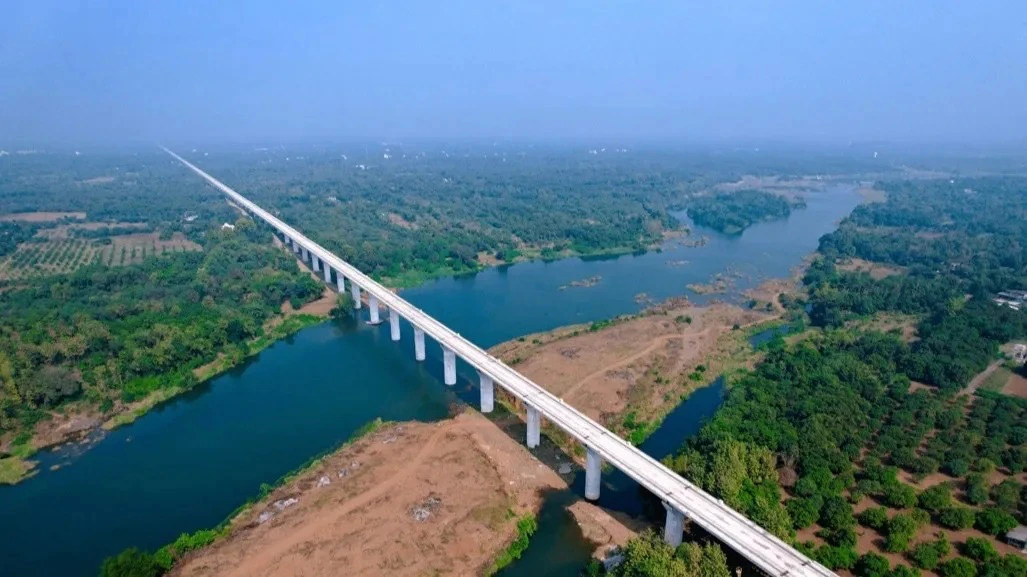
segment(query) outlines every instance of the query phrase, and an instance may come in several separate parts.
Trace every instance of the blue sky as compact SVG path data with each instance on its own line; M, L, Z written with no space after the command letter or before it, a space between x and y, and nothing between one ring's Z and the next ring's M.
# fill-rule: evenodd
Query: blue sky
M236 141L394 139L622 139L696 142L719 140L978 142L1022 141L1027 133L1027 7L1020 1L907 0L842 2L657 2L491 2L487 0L412 2L256 2L7 0L0 23L0 142L107 143L133 141Z

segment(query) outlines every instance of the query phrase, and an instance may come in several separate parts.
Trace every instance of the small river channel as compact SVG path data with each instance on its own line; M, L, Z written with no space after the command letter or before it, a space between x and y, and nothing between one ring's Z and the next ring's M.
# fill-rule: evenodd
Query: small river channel
M433 421L446 417L459 394L473 400L474 392L463 385L449 391L441 385L441 350L430 342L427 363L414 362L410 326L403 325L404 341L391 343L387 327L326 323L305 330L268 348L249 362L160 407L133 424L103 436L88 450L66 449L40 454L40 473L21 484L0 489L0 574L19 577L96 575L101 559L130 546L153 550L183 533L213 526L258 491L259 484L273 481L317 454L335 446L372 419ZM756 225L736 237L698 229L685 241L704 236L709 239L703 247L683 247L678 239L669 241L662 252L600 260L571 259L548 263L536 262L489 270L470 277L444 279L403 293L406 298L479 345L486 347L529 333L636 312L641 307L635 296L643 293L656 300L685 294L699 304L712 298L690 295L685 285L708 282L713 274L732 271L735 282L728 295L711 296L738 299L739 292L765 279L786 276L860 200L850 186L807 195L808 207L785 220ZM559 495L547 501L537 535L525 556L503 575L574 575L588 554L575 527L568 526ZM655 457L671 453L719 406L723 386L717 385L693 393L642 446ZM641 512L637 489L624 475L609 474L599 504L634 516ZM572 281L601 276L595 287L568 287ZM467 365L459 365L461 380L472 381L475 374ZM582 479L573 488L580 494Z

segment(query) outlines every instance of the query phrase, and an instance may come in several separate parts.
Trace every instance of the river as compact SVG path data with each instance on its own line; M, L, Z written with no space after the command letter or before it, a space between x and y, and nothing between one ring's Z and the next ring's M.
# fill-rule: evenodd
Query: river
M132 425L109 433L87 451L66 449L40 454L40 473L21 484L0 489L0 573L15 576L94 576L102 559L130 546L153 550L183 533L214 526L267 483L338 443L372 419L429 421L444 418L459 395L473 400L474 373L466 364L458 367L463 385L449 391L441 385L441 350L430 342L426 364L414 362L410 327L404 323L401 343L390 342L387 326L324 324L309 328L270 347L245 364L156 409ZM689 239L709 237L704 247L682 247L680 240L670 240L661 252L607 259L535 262L488 270L473 276L440 280L403 293L406 298L484 348L521 335L637 311L636 294L645 293L655 300L687 294L687 284L707 282L713 274L731 270L736 280L731 296L768 278L786 276L860 200L852 187L840 187L807 194L807 208L793 213L788 219L755 225L736 237L697 228ZM542 513L539 534L523 558L503 575L566 575L575 562L580 568L582 543L566 548L559 564L551 545L575 539L558 499L549 499ZM720 386L699 391L673 412L643 448L657 456L673 451L719 404ZM635 489L620 476L610 475L599 504L635 515L640 509ZM601 276L596 286L566 288L572 281ZM726 295L690 296L696 303Z

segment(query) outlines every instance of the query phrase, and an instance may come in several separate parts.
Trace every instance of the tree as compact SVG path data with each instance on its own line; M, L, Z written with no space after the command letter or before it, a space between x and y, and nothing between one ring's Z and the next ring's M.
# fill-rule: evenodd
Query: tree
M941 483L925 490L918 496L918 505L920 508L933 513L937 512L949 506L951 502L951 487L946 483Z
M152 555L135 548L125 550L113 557L106 558L101 567L100 573L101 577L157 577L162 574L162 570Z
M917 496L915 490L911 487L899 482L887 484L884 489L884 501L890 506L903 509L915 506L917 502Z
M682 544L675 550L665 543L659 536L652 532L647 532L628 541L624 548L624 561L608 573L611 577L650 577L654 576L681 577L732 577L725 555L719 546L711 544L703 546L693 543Z
M1018 482L1012 479L1007 479L992 487L990 494L992 499L998 507L1011 512L1016 511L1019 506L1022 487Z
M917 567L928 570L932 570L936 568L942 558L946 556L950 550L950 546L946 538L943 535L934 541L918 543L908 555L910 559Z
M985 533L996 537L1000 537L1018 525L1016 519L1006 512L994 507L979 510L976 515L975 527Z
M887 577L890 572L890 564L886 558L878 554L870 552L860 556L853 570L854 574L860 577Z
M826 545L817 549L814 553L814 558L828 568L833 570L852 569L855 565L858 558L858 553L851 547L841 547Z
M977 537L968 537L963 547L963 552L969 557L979 562L985 562L998 558L998 553L994 546L989 540Z
M977 571L975 564L971 561L962 557L958 557L942 563L938 567L939 574L943 577L976 577Z
M883 507L870 507L859 514L859 522L863 525L879 531L885 528L888 522L887 510Z
M843 497L836 495L825 498L823 507L821 508L819 520L822 527L833 530L849 528L856 524L852 512L852 506Z
M969 508L960 506L950 506L939 513L938 520L941 525L947 528L955 530L962 530L973 526L975 519L975 514L973 510Z
M972 505L980 505L988 501L989 495L986 478L983 474L974 472L966 476L965 487L967 499Z

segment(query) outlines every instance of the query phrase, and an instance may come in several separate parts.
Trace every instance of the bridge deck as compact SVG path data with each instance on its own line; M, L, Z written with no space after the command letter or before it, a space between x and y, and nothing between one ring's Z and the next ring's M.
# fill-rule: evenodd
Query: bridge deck
M305 247L313 254L378 299L380 303L390 308L427 333L522 401L538 409L554 424L582 443L596 451L607 461L701 526L712 535L770 575L781 576L827 576L835 573L803 555L775 536L586 416L453 331L441 323L216 179L166 148L167 152L250 212Z

